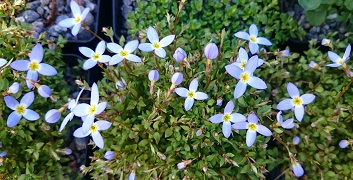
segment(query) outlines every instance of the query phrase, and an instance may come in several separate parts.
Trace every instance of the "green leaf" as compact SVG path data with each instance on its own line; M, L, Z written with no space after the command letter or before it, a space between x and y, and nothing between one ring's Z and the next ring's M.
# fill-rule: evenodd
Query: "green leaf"
M298 0L299 4L306 10L313 10L319 7L321 3L321 0Z
M140 141L138 145L143 147L147 145L149 143L147 139L142 139L144 140Z
M345 7L349 10L352 11L353 9L353 0L345 0L344 3Z
M166 138L172 135L173 131L174 130L168 129L166 129L165 134L165 136Z
M317 11L308 10L310 11L307 11L305 15L307 20L310 24L314 26L318 26L322 24L326 19L327 11L323 10Z

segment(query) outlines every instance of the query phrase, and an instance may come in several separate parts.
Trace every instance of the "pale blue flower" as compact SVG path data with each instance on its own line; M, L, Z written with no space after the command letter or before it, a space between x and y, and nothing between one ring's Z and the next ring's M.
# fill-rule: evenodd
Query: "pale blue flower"
M89 59L84 62L83 67L84 70L87 70L93 67L98 63L96 62L105 63L107 62L112 58L108 55L103 55L104 51L105 53L106 45L104 41L100 41L97 45L97 46L94 52L92 49L85 47L79 47L79 51L85 56Z
M16 94L21 88L21 84L17 82L15 82L8 88L8 92L14 94Z
M296 177L300 177L304 174L304 170L301 165L301 164L297 162L293 162L291 166L294 174L295 174Z
M244 70L249 58L248 59L248 54L244 48L240 47L238 53L238 59L237 57L236 62L232 63L232 65L236 65L237 66L243 70ZM258 59L258 62L257 67L260 67L264 62L264 60L260 59Z
M157 70L151 70L148 75L149 80L155 82L159 80L159 74Z
M313 69L320 70L321 70L321 67L314 61L310 61L309 66L310 67Z
M120 45L119 45L115 43L109 43L107 44L107 48L114 53L117 53L113 56L112 56L109 62L109 65L114 65L119 63L125 59L130 61L138 63L141 62L141 58L133 54L130 53L133 53L137 48L139 43L138 40L134 40L127 43L123 49Z
M285 129L292 129L295 125L294 120L293 118L287 119L288 120L284 121L282 115L282 111L280 111L277 113L277 117L276 115L278 123Z
M252 87L258 89L266 89L267 87L266 83L261 79L257 77L253 76L253 72L254 72L258 65L258 57L256 56L252 56L246 64L244 70L244 71L239 67L235 65L228 65L225 67L227 72L232 76L237 79L239 80L235 88L234 93L234 98L236 99L240 97L245 93L247 85L248 84Z
M175 85L175 86L180 84L183 80L183 74L179 72L175 72L177 73L174 73L171 79L172 84Z
M148 52L154 51L156 55L162 58L165 58L166 56L166 51L162 48L171 44L173 41L175 37L175 35L169 35L165 37L159 41L158 33L157 32L153 27L149 26L147 30L147 38L149 39L150 43L141 43L138 47L141 51Z
M256 139L257 133L257 132L265 136L272 136L272 132L266 127L260 124L258 124L258 118L253 112L248 115L247 120L248 122L245 121L239 122L234 123L232 126L233 129L247 129L246 139L246 143L248 147L251 147L254 143Z
M74 114L75 115L82 118L83 122L82 128L83 132L83 134L88 133L94 121L96 115L97 115L103 112L107 106L107 101L99 103L99 94L98 87L96 83L93 83L92 87L91 88L91 92L90 105L86 103L82 103L77 105L72 111Z
M216 104L218 106L222 106L222 104L223 100L221 99L217 99Z
M29 60L17 60L15 61L10 64L11 68L12 68L18 71L27 71L26 79L26 83L28 88L31 89L34 87L30 80L37 81L38 79L38 73L39 73L45 76L52 76L57 74L57 72L54 67L50 65L45 63L41 63L42 59L43 61L44 52L43 48L41 44L37 43L33 48L29 56Z
M69 155L72 154L72 150L69 148L64 148L64 151L65 155Z
M133 170L129 175L128 180L136 180L136 174Z
M277 55L282 58L285 58L290 56L290 52L289 49L287 49L277 52Z
M86 137L89 135L91 135L93 140L97 146L101 149L105 148L104 147L104 141L99 131L104 130L106 130L113 124L109 122L104 120L99 120L101 121L94 122L86 133L84 133L83 127L81 127L75 130L73 135L78 138L81 138Z
M59 131L60 132L64 129L67 123L73 119L74 115L73 110L77 105L79 99L82 93L85 88L86 87L83 87L76 98L77 99L73 99L69 101L68 108L71 112L64 118L60 126Z
M4 66L7 62L8 61L2 58L0 58L0 67Z
M114 158L115 154L115 152L113 151L107 151L104 156L104 158L108 160L112 160Z
M209 120L213 123L214 123L218 124L222 122L223 123L222 128L223 135L228 139L231 134L232 129L231 122L234 123L239 122L246 121L246 117L244 115L237 113L232 113L234 109L234 103L231 101L229 101L226 106L224 110L224 114L217 114L209 118Z
M335 53L331 51L328 51L328 56L333 63L331 64L326 65L326 66L331 67L338 67L344 65L345 63L349 58L349 56L351 52L351 45L349 44L346 49L344 54L342 58L338 55Z
M0 157L4 157L8 154L6 153L8 152L4 151L0 153Z
M198 79L196 78L192 80L189 87L189 90L183 87L179 88L176 88L175 91L178 95L182 97L186 97L185 104L184 102L184 107L186 111L190 110L194 103L194 99L199 100L204 100L208 98L208 95L202 92L197 92L198 86Z
M299 144L301 140L300 137L296 136L292 139L292 143L295 145L298 145Z
M303 118L305 109L304 106L305 105L309 104L315 99L315 95L311 94L305 94L300 96L300 94L299 90L294 84L290 83L288 83L287 87L287 91L289 95L292 98L287 98L283 100L277 105L277 109L280 110L288 110L294 108L295 118L296 116L297 120L301 122Z
M204 51L204 53L207 59L213 59L217 58L219 51L218 53L218 48L216 44L214 43L209 43L205 46Z
M258 37L258 29L256 25L254 24L252 24L249 29L249 35L247 32L241 31L234 34L234 36L235 36L242 39L247 40L249 41L249 45L250 51L253 55L254 54L258 52L259 48L258 44L263 45L270 46L273 44L266 38L262 37Z
M56 109L52 109L48 111L45 115L45 121L49 123L56 123L59 119L60 121L61 115L61 113Z
M173 55L173 58L179 63L184 60L187 56L186 52L181 48L179 46L175 51Z
M326 46L328 46L328 48L331 44L331 40L324 38L323 38L321 42L321 45Z
M65 19L59 22L58 25L63 27L70 28L72 27L71 32L73 36L76 36L80 30L82 21L84 21L84 20L89 12L89 8L86 8L81 12L80 6L74 1L76 0L71 0L70 6L73 16L73 18L71 18Z
M37 82L36 85L37 83L36 87L38 91L39 95L45 98L47 98L51 96L52 92L50 88L51 87L49 87L46 85L39 85Z
M34 95L33 91L30 92L26 93L22 98L20 102L19 102L14 98L10 96L5 96L4 99L7 107L8 107L13 110L15 110L8 116L7 121L7 126L9 127L13 127L17 125L23 116L26 120L33 121L40 119L38 118L40 117L38 113L28 108L33 102L34 100Z
M345 148L349 145L350 145L349 141L345 140L341 140L339 143L340 148Z

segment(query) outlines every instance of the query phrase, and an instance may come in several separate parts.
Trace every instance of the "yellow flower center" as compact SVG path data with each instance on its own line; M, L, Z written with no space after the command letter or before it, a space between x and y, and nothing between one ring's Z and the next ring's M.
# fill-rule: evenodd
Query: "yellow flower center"
M224 114L223 117L223 121L225 122L229 122L231 119L231 115L227 113L228 114Z
M250 36L249 39L251 42L256 43L258 42L257 38L254 36Z
M90 115L94 115L96 113L97 109L97 105L93 104L95 105L91 105L88 110L88 114Z
M125 50L121 50L119 54L120 54L121 57L125 57L129 55L129 53Z
M80 23L81 21L81 16L79 15L75 17L74 22L76 24Z
M292 101L295 106L301 106L302 104L302 99L299 97L294 97Z
M246 61L242 61L240 65L240 68L244 70L245 67L247 63Z
M248 129L251 131L256 131L258 127L257 126L256 124L252 123L248 123Z
M38 70L40 65L39 64L37 61L31 61L28 66L31 71L37 71Z
M187 97L190 98L194 98L195 96L195 92L194 91L190 91L187 93Z
M91 129L90 127L90 132L93 133L94 133L98 131L98 126L96 124L92 124Z
M17 105L15 109L16 113L21 115L25 113L26 111L26 109L24 105L18 105L18 107Z
M162 47L161 46L159 42L154 42L152 46L153 46L154 49L158 49Z
M245 83L247 83L250 79L250 75L248 73L244 72L240 75L240 80Z
M92 59L97 61L98 60L100 59L101 55L97 53L95 53L92 57Z
M342 65L344 61L345 60L341 58L336 62L341 65Z

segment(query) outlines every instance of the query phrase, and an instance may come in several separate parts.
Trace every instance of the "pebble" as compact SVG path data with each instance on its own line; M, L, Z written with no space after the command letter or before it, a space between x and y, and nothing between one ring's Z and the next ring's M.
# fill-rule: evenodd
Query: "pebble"
M94 16L90 13L88 13L84 21L88 26L91 26L93 24L94 20Z
M123 0L123 4L127 6L128 6L132 4L132 1L130 0Z
M36 11L32 10L26 10L25 12L24 10L23 16L25 20L25 22L30 23L31 23L40 18L40 16Z
M30 2L26 4L29 8L31 10L36 10L41 4L40 0L35 1L31 2Z
M43 16L45 11L43 8L44 7L39 6L38 8L37 6L36 12L41 16Z
M42 6L47 6L50 2L50 0L40 0Z
M58 16L57 17L55 21L56 25L57 24L61 21L65 19L68 19L70 17L68 15L64 14Z

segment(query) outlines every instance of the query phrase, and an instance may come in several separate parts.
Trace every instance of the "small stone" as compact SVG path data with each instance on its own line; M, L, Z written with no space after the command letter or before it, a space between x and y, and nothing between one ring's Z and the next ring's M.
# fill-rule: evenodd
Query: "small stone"
M51 12L51 11L48 6L44 6L46 7L43 7L44 11L44 17L48 17Z
M89 8L91 12L95 12L96 11L96 7L97 5L93 3L87 3L86 8Z
M43 8L44 7L38 6L40 7L37 7L36 11L39 15L43 16L45 11Z
M36 10L41 4L40 0L36 0L38 1L29 2L26 4L29 8L31 10Z
M290 17L294 17L295 13L294 11L288 11L287 13Z
M77 37L78 39L83 40L88 40L92 38L93 36L90 32L82 28L81 29L78 34Z
M16 17L15 20L18 22L25 22L25 18L22 16L18 16L20 17Z
M127 6L128 6L133 2L130 0L123 0L123 4Z
M86 149L87 144L86 141L87 138L75 138L75 144L78 151Z
M128 15L129 12L133 10L131 6L127 6L123 5L122 7L122 11L121 14L123 15L124 19L127 19Z
M94 20L94 16L90 13L88 13L84 21L86 24L86 25L91 26L93 24Z
M42 21L40 20L41 21L37 21L39 20L35 21L32 23L32 27L34 31L39 32L39 33L43 31L44 27L44 25Z
M47 6L50 2L50 0L40 0L42 6Z
M25 20L25 22L30 23L31 23L40 18L40 16L36 11L30 10L26 10L25 12L24 10L23 16Z
M55 21L56 25L57 24L61 21L65 19L71 18L70 17L64 14L57 16L56 20Z
M65 0L57 0L57 10L60 11L60 12L65 10L65 4L66 4Z

